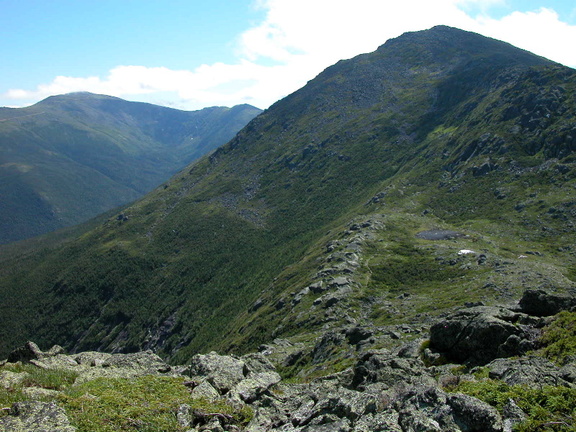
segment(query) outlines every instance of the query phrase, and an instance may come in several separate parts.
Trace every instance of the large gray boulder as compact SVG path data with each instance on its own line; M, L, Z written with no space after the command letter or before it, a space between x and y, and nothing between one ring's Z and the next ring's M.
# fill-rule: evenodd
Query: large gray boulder
M191 360L186 374L193 378L201 378L205 379L222 395L227 393L240 382L245 379L248 372L245 362L237 358L230 356L223 356L211 351L209 354L197 354Z
M353 369L352 387L358 389L362 390L371 384L377 383L386 387L390 388L400 384L422 385L426 386L435 385L435 381L423 363L419 358L402 358L386 350L374 350L368 352L359 359Z
M474 432L501 432L503 428L502 418L493 407L473 397L461 394L448 394L436 387L416 387L399 397L395 407L399 414L399 422L403 431Z
M63 409L59 407L53 402L26 401L13 404L7 416L0 417L0 429L4 432L76 432L76 428L71 425Z
M64 352L63 348L55 344L48 352L43 352L34 342L28 341L23 346L19 347L13 351L8 355L7 361L11 363L15 363L19 361L25 363L35 360L40 360L51 357L55 356Z
M509 309L497 307L478 306L459 311L435 324L430 328L430 348L446 355L449 360L476 365L483 365L496 358L503 357L508 357L521 354L534 347L531 342L532 334L528 325L524 325L523 322L529 322L530 318L524 314L511 311Z
M503 381L510 385L525 385L537 387L544 385L572 387L576 387L573 383L569 381L569 374L566 373L567 367L560 368L545 358L536 356L530 356L526 357L509 359L496 359L488 364L490 378Z
M240 358L218 355L215 351L205 355L199 354L192 358L186 373L197 382L197 387L193 390L197 393L200 388L209 393L211 387L220 395L225 395L230 401L249 403L253 402L274 385L280 382L281 378L271 363L261 354L250 354Z
M542 290L526 290L519 302L519 305L522 311L527 314L537 316L549 316L554 315L564 310L569 310L576 307L576 298L571 296L563 295L550 294Z

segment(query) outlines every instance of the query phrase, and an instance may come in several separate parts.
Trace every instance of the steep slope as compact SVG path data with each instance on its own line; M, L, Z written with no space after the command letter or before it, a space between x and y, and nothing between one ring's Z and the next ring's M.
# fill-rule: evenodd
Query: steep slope
M215 107L193 112L186 112L148 104L129 102L113 97L83 93L51 97L31 107L18 109L0 108L0 195L0 243L18 240L84 221L102 212L134 200L155 187L192 161L227 141L261 110L247 105L231 108Z
M573 209L576 72L501 42L448 27L436 27L427 31L406 34L381 46L376 52L339 62L250 122L235 138L97 228L60 247L21 258L3 258L0 321L4 353L29 337L46 346L57 342L75 350L90 349L128 351L149 348L178 361L204 350L246 351L275 337L301 335L358 322L376 325L422 321L467 301L501 302L511 298L526 285L547 285L562 290L574 288ZM463 233L433 242L415 234L433 228ZM456 255L460 249L476 249L476 255ZM518 255L531 251L529 261Z

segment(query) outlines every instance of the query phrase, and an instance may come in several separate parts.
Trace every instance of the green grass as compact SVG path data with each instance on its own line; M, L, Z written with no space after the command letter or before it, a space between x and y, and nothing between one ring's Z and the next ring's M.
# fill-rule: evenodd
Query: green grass
M24 392L25 388L33 387L60 391L60 393L39 399L55 400L66 412L73 426L77 427L79 432L148 431L183 432L189 429L179 426L176 415L180 406L186 403L191 409L208 414L219 413L230 417L232 425L243 426L251 420L253 413L249 407L236 408L222 400L212 401L191 397L189 389L184 385L184 378L148 376L128 379L122 378L100 378L79 384L74 384L77 374L69 371L61 370L45 370L32 365L10 365L0 368L0 372L7 371L18 373L25 373L24 378L14 387L0 389L0 407L8 407L13 403L31 399Z
M66 389L73 385L78 375L77 373L71 371L63 370L43 369L33 365L27 364L16 364L14 365L6 365L0 368L0 373L6 371L20 374L24 374L22 379L18 381L18 384L8 388L0 388L0 406L5 407L10 406L12 403L31 399L24 394L23 390L28 387L36 387L44 389L61 391Z
M109 379L101 378L75 386L64 393L59 402L65 409L71 420L72 425L76 426L79 432L151 431L182 432L189 429L178 424L176 415L180 406L187 403L191 408L208 413L219 413L233 417L232 423L241 426L247 424L253 415L250 409L246 407L238 409L222 401L212 401L192 398L188 389L183 384L183 378L145 376L132 379Z
M511 398L527 415L527 419L516 426L514 430L518 432L538 432L542 431L551 432L571 432L576 431L576 389L563 387L545 386L538 388L531 388L524 386L511 386L499 381L489 380L474 382L462 382L450 391L467 394L482 400L495 407L500 413Z
M539 352L544 356L558 364L563 365L570 356L576 356L576 312L561 311L555 318L553 322L544 328L540 341L544 346Z

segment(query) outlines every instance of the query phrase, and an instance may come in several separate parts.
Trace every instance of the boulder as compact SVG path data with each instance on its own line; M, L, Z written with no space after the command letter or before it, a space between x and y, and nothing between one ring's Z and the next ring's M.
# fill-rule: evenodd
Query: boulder
M522 354L521 350L532 348L531 344L521 342L532 337L528 327L521 324L527 317L504 308L483 306L478 306L459 311L432 326L430 330L430 349L443 353L451 360L462 363L477 365L483 365L498 357L507 357Z
M166 363L156 354L149 350L141 352L124 354L114 354L108 357L102 364L102 368L124 368L133 370L138 372L155 374L156 372L165 373L170 371L171 367Z
M462 431L477 432L498 432L503 429L503 425L501 417L495 408L484 402L471 396L462 394L452 394L447 396L447 404L451 409L451 414L454 422Z
M353 345L357 345L361 342L365 341L374 335L373 331L365 327L357 326L349 328L345 331L345 335L347 339L349 344Z
M0 388L7 389L15 388L21 385L30 375L28 372L14 372L7 370L0 372Z
M576 307L576 297L557 295L548 293L542 290L526 290L519 302L519 304L521 311L529 315L542 316L549 316L554 315L564 310L569 310Z
M204 378L222 395L227 393L237 384L245 378L248 372L245 362L237 358L219 355L214 352L204 355L199 353L193 357L185 373L191 377L199 377Z
M399 423L405 431L472 432L501 432L503 428L503 422L496 409L485 403L473 397L461 394L448 394L436 387L417 387L400 396L394 407L399 413Z
M359 359L353 369L352 387L361 390L371 384L378 383L383 384L388 388L398 385L435 385L435 380L429 373L424 364L419 358L400 358L386 350L374 350L368 352Z
M241 381L232 388L229 393L231 400L240 400L246 403L252 403L271 387L281 381L281 378L279 374L273 371L265 372L250 374L249 377Z
M503 381L510 385L525 385L539 387L544 385L576 387L573 383L565 379L567 377L566 370L558 367L548 360L544 358L536 356L530 356L514 359L496 359L488 364L490 378Z
M63 409L59 407L53 402L24 401L13 404L8 415L0 418L0 430L7 432L75 432L76 428L71 425Z
M57 345L53 346L49 351L45 352L41 351L37 344L33 343L35 342L27 341L23 346L16 349L9 354L7 360L9 362L14 363L19 361L25 363L29 362L32 360L41 360L50 357L55 356L64 352L63 348Z

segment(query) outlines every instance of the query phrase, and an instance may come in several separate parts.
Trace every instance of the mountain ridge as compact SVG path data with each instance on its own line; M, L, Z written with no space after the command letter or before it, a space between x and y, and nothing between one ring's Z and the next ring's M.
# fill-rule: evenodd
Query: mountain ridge
M576 72L505 44L455 29L442 27L402 37L383 45L375 52L337 63L301 89L264 111L225 145L195 163L145 197L76 240L47 253L34 271L26 272L26 265L18 264L0 272L7 299L0 328L16 323L19 330L2 337L13 345L29 337L44 344L59 343L76 351L91 349L128 352L147 347L177 362L209 349L245 352L278 337L305 337L360 321L379 326L402 322L425 322L466 302L502 303L529 286L549 286L559 291L574 290L574 253L570 246L574 227L568 224L572 209L568 192L574 183L572 120ZM428 44L414 43L414 38L438 40L439 35L457 42L470 37L481 50L456 51L453 63L421 61ZM415 235L431 228L456 231L459 236L432 242ZM27 315L43 317L38 321L23 321L12 314L14 310L27 310ZM15 297L19 285L28 287L26 296ZM473 256L457 255L459 250L477 250Z
M187 112L148 104L125 101L119 98L88 93L77 93L69 95L52 96L30 107L15 109L0 109L0 145L3 151L0 166L3 181L2 194L7 198L2 201L0 228L0 242L4 243L40 234L85 220L107 210L132 201L159 184L194 159L225 142L260 110L246 105L234 108L215 107L192 112Z

